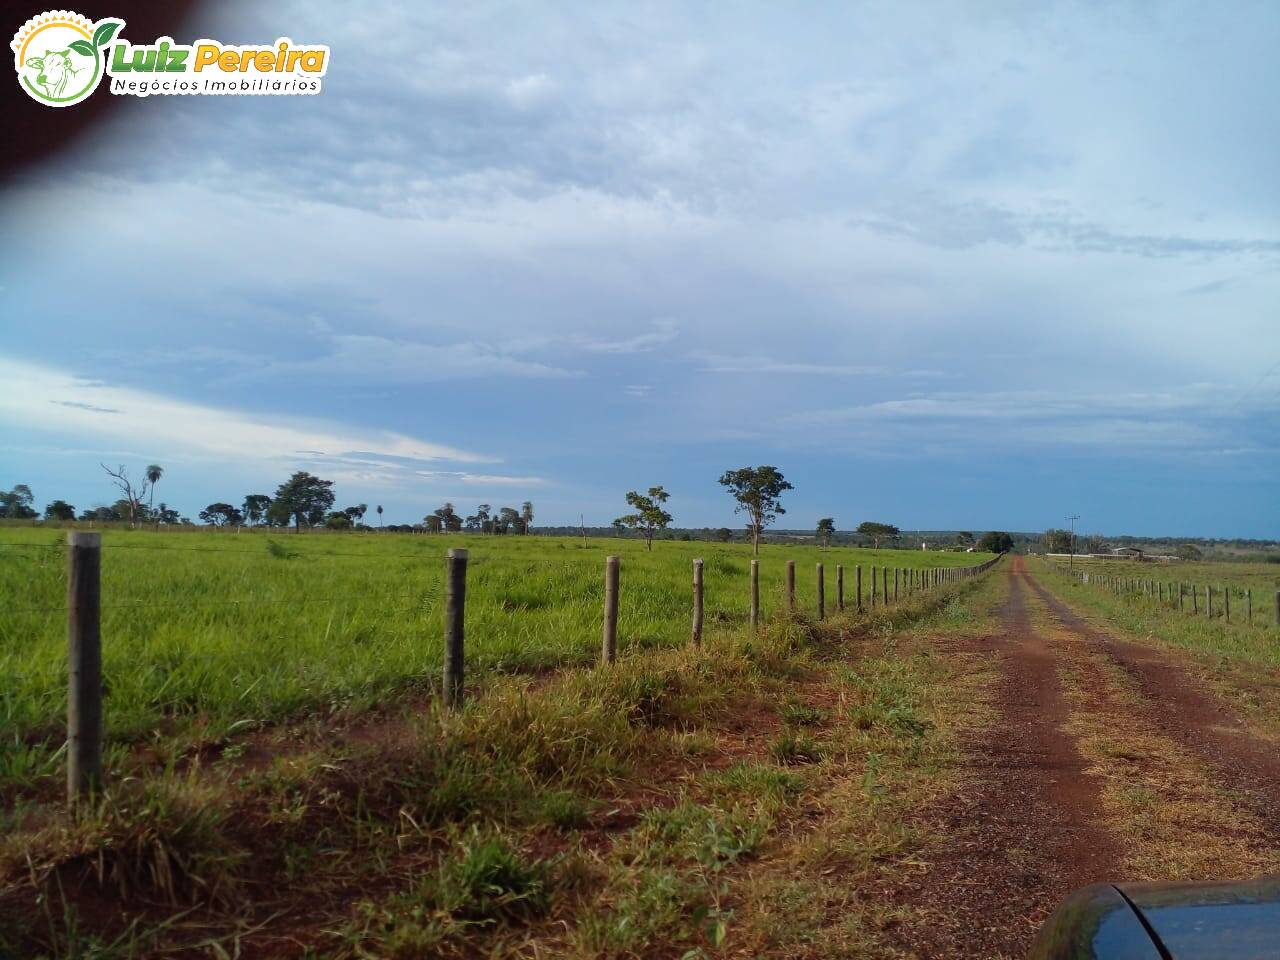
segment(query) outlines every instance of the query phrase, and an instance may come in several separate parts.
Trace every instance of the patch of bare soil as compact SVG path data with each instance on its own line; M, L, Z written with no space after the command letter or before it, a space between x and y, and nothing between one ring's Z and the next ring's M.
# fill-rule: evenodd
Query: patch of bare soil
M1161 734L1184 746L1223 775L1227 783L1239 792L1250 808L1275 835L1280 835L1280 760L1274 744L1251 733L1241 717L1168 654L1148 646L1118 638L1092 627L1024 570L1020 574L1064 627L1094 644L1131 677L1149 704Z
M1101 823L1100 786L1089 773L1073 737L1063 731L1070 712L1059 681L1053 650L1032 628L1020 580L1022 560L1015 557L1008 573L1009 596L1001 611L1001 635L954 645L955 652L996 659L1002 674L992 697L998 720L966 744L972 785L924 815L933 830L946 838L940 846L924 853L925 869L890 893L906 910L907 918L888 935L909 955L928 958L1021 957L1045 917L1068 892L1080 886L1112 877L1118 861L1117 843Z

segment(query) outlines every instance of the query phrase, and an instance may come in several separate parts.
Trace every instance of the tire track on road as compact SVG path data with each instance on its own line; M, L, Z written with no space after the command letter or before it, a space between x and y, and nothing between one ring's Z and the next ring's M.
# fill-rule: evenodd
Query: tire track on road
M1168 654L1145 644L1124 640L1090 625L1021 566L1017 571L1065 629L1092 643L1132 679L1149 704L1161 734L1180 744L1226 778L1231 788L1239 793L1252 813L1265 823L1270 833L1280 839L1280 753L1274 743L1251 732L1239 714Z

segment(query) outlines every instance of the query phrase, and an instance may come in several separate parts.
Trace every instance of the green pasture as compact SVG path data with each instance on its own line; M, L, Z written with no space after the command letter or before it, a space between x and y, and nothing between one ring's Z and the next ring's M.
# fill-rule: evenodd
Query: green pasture
M470 678L488 671L535 671L591 662L599 655L604 556L622 556L618 651L688 642L693 558L705 558L706 631L740 628L749 614L749 546L659 541L650 554L639 540L377 534L311 535L279 531L184 533L109 531L102 536L102 632L108 740L116 746L159 736L218 738L236 730L311 713L363 709L437 682L441 665L443 555L450 546L471 550L466 613L467 663ZM11 527L0 532L0 782L40 775L62 743L66 701L65 551L62 531ZM846 567L846 596L853 596L854 566L936 567L977 565L988 555L768 545L761 553L761 597L766 617L782 607L786 559L796 560L798 607L812 611L816 599L815 562L825 563L828 608L835 608L835 565Z

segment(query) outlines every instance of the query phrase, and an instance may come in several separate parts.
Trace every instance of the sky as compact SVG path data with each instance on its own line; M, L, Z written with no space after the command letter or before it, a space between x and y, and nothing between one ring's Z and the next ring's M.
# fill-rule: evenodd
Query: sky
M442 503L535 504L535 524L606 523L626 511L625 492L663 484L677 526L741 526L717 478L726 468L774 463L795 486L779 524L802 529L829 515L842 530L873 519L909 529L1042 530L1078 513L1077 529L1112 534L1280 538L1280 57L1280 3L778 3L354 4L308 2L210 4L176 39L329 44L333 59L318 97L131 97L77 149L0 187L0 488L29 483L39 506L57 497L83 508L116 499L100 463L166 467L155 497L193 516L206 504L271 491L297 468L334 480L339 504L384 504L386 522L414 522Z

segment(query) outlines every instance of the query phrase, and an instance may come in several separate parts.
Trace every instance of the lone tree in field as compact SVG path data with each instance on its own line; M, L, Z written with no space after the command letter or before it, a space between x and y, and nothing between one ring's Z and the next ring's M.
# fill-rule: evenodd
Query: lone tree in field
M121 502L127 504L127 513L132 526L136 526L142 498L146 495L148 487L148 481L144 479L139 487L135 487L123 465L119 465L114 471L103 464L99 464L112 479L113 484L119 488L125 496Z
M525 535L529 533L534 517L534 506L531 501L524 501L521 508L521 533Z
M45 509L44 514L45 518L49 520L62 521L75 521L75 507L60 499L56 499L48 504Z
M145 476L150 486L150 490L148 502L148 514L154 513L154 488L163 475L164 470L162 466L153 463L148 465L145 470Z
M334 504L333 481L323 480L305 471L298 471L287 481L279 486L275 494L271 512L275 515L293 517L296 532L304 525L313 526L324 522L326 514Z
M994 553L1004 553L1013 549L1014 542L1009 533L1001 531L989 531L980 538L977 545L978 551Z
M244 518L240 510L228 503L218 502L209 505L198 514L199 518L207 524L213 526L239 526L243 524Z
M865 521L858 526L855 532L873 541L874 548L878 549L882 540L897 540L900 536L900 530L895 525L877 522Z
M34 498L30 487L26 484L17 484L8 492L0 491L0 518L13 519L35 519L38 515L33 506Z
M257 525L265 521L272 503L271 498L264 494L251 494L245 496L242 505L242 511L247 523Z
M818 520L815 532L816 539L820 541L824 547L828 547L835 532L834 518L823 518Z
M652 551L652 542L656 531L668 528L673 516L661 507L669 498L669 494L660 485L649 488L647 496L632 490L626 494L626 500L629 505L635 508L636 512L617 518L614 522L614 527L621 526L640 530L645 538L648 550Z
M726 487L737 503L735 513L746 513L749 519L748 526L752 533L754 553L759 555L759 541L762 530L779 516L786 513L779 500L783 492L794 489L777 468L769 465L726 471L718 481Z
M379 527L381 528L383 524L382 519L384 511L384 507L380 504L376 506L376 513L378 514L379 522Z

